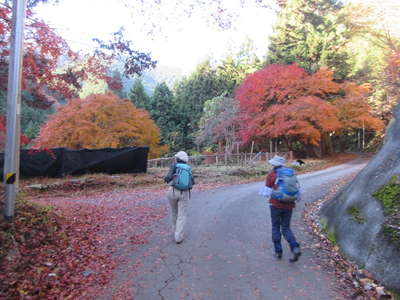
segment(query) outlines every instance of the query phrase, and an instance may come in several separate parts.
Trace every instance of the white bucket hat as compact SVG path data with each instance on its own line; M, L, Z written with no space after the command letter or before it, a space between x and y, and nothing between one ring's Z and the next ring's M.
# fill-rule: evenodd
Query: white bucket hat
M187 163L189 159L189 158L186 152L182 151L180 151L173 156Z
M273 158L268 161L270 164L277 167L278 166L282 166L284 165L286 160L285 159L284 157L279 156L275 155Z

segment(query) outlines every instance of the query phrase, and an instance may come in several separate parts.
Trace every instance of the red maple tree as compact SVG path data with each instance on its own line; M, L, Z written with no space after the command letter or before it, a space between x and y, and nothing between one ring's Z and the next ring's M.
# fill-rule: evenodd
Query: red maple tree
M4 151L5 146L6 142L6 119L4 116L0 115L0 151ZM20 137L20 142L21 146L28 145L31 141L30 139L23 134L21 134Z
M248 75L242 85L237 89L236 94L240 107L240 122L242 126L240 133L243 141L247 142L254 138L278 138L285 142L290 150L294 141L301 141L314 155L318 155L317 147L322 143L326 143L325 148L331 149L329 136L335 132L343 132L345 128L356 128L361 123L371 129L378 130L382 128L382 123L371 115L369 107L366 101L366 94L369 87L356 85L348 82L338 83L333 80L333 73L327 69L323 68L311 75L295 64L285 65L272 64L252 74ZM358 113L358 121L346 122L346 118ZM359 107L362 107L363 113L359 113Z
M83 59L71 50L67 42L43 21L36 18L32 10L28 7L25 28L24 53L23 61L22 88L33 96L33 102L29 101L30 105L42 108L48 108L58 99L69 99L75 97L83 81L87 79L89 74L94 78L106 80L114 89L119 83L109 74L108 70L117 57L124 63L123 75L128 75L140 74L144 70L155 66L156 62L151 59L150 55L134 50L130 42L124 38L122 29L113 34L113 38L107 42L96 39L98 46L94 51ZM4 3L0 8L0 90L6 91L8 78L8 64L10 51L9 44L11 29L11 19L12 15L11 7Z

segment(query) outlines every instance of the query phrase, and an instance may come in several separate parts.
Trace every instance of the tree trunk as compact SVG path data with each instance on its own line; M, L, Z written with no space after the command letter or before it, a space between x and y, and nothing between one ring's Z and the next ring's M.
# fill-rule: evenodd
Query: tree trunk
M320 147L317 146L312 144L306 144L306 149L307 157L321 158L321 152Z
M286 151L291 151L293 150L292 146L291 139L284 137L283 140L285 147L288 150Z
M223 153L223 149L222 151L223 147L223 144L221 140L218 142L218 153Z
M323 156L328 155L326 156L331 156L333 153L333 148L331 138L329 134L330 133L323 133L321 136L321 153Z
M344 153L346 151L346 147L347 135L345 134L341 134L343 135L339 136L340 150L341 153Z

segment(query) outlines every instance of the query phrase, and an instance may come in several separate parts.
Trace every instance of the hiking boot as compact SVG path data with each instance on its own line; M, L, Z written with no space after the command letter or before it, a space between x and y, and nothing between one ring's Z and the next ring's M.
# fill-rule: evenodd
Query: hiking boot
M289 260L290 262L294 262L298 261L298 260L301 255L301 251L299 247L295 247L292 251L292 256Z
M177 244L181 244L183 241L183 237L179 237L181 238L175 238L175 243Z
M181 233L176 233L175 231L175 240L176 244L181 244L184 239L184 235Z
M282 259L282 253L280 252L276 252L274 255L278 260Z

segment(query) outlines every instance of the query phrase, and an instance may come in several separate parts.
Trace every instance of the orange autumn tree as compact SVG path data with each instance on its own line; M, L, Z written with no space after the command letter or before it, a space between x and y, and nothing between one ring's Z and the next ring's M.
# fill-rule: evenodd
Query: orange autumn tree
M248 76L236 92L240 107L240 124L247 124L241 128L240 133L244 143L254 138L277 138L283 141L290 150L294 142L301 142L305 147L309 155L318 156L322 154L329 154L333 151L330 136L338 132L343 132L345 128L357 128L361 122L345 122L345 118L351 118L351 114L359 111L359 106L363 107L363 113L359 120L364 120L364 126L377 131L382 127L377 119L372 116L366 100L365 87L347 83L338 83L333 80L333 72L323 68L311 75L295 64L289 65L282 65L272 64Z
M341 85L345 95L346 96L337 98L332 102L338 110L337 118L341 124L338 132L343 133L347 133L356 128L367 128L374 131L381 131L384 126L383 121L373 116L371 107L365 100L371 89L369 84L357 85L350 82L346 82Z
M333 102L332 102L338 110L337 117L341 125L334 134L336 140L340 147L341 151L344 151L349 139L345 137L353 135L358 129L359 134L362 131L368 130L372 132L379 132L383 130L384 126L384 122L373 114L373 110L366 100L372 90L370 84L364 84L360 85L350 82L345 82L341 84L341 90L344 96L335 98Z
M400 104L400 96L399 98L398 93L400 86L400 50L396 50L398 51L393 51L389 56L388 54L387 65L385 71L384 78L385 88L387 93L388 103L389 106L392 110L395 105Z
M160 134L159 129L156 125L150 118L147 111L136 108L129 100L121 99L112 93L107 94L93 94L83 99L73 99L59 109L41 129L39 136L36 141L36 147L42 148L65 147L75 149L90 148L88 149L104 148L108 147L113 148L132 146L150 146L149 158L159 157L162 152L166 150L164 146L159 146L160 138Z

